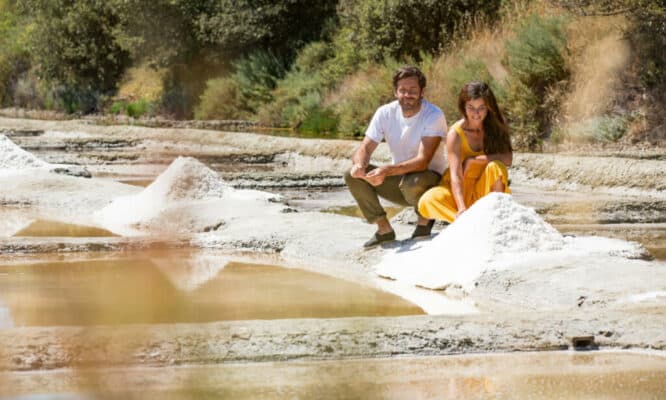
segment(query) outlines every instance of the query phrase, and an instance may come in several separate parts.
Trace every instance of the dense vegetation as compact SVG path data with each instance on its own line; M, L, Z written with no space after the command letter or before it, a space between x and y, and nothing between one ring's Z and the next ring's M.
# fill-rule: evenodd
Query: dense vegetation
M152 0L0 0L0 105L78 113L121 113L133 117L160 115L172 118L222 119L250 119L263 124L338 136L360 136L377 105L392 99L390 77L397 66L406 63L419 64L429 77L427 97L444 109L450 121L458 118L455 101L460 86L471 79L489 81L510 121L516 148L538 151L546 137L556 141L664 141L664 117L654 111L666 106L666 0L507 1L497 0L313 0ZM591 112L576 111L575 100L585 92L587 53L596 45L621 44L629 40L633 54L621 60L623 83L613 83L612 94ZM619 75L619 67L606 67L607 76ZM580 36L590 38L589 43L581 43Z

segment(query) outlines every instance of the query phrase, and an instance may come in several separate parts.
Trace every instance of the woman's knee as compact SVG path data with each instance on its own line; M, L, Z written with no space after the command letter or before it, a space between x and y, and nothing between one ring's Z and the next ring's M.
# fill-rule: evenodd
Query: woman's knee
M488 163L486 167L486 176L492 180L490 191L499 192L506 192L508 185L508 171L506 166L503 162L498 160L495 160Z
M486 166L486 170L493 170L506 171L507 169L506 165L500 160L494 160L489 162Z

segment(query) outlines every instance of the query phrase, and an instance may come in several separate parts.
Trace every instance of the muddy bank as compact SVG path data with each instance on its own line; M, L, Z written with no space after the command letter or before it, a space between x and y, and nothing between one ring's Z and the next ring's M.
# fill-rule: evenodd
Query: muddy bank
M593 157L552 154L516 154L513 170L528 179L536 179L549 180L557 184L564 184L565 190L577 190L572 184L584 185L594 189L599 188L615 188L619 187L659 192L663 193L666 188L666 179L663 174L666 169L666 160L647 160L631 158L611 157Z
M666 350L666 311L655 309L648 318L631 312L569 313L536 316L532 314L513 314L501 316L368 318L313 319L227 322L205 324L141 325L122 327L103 326L91 328L75 328L59 327L0 330L0 370L11 371L94 366L163 366L187 364L210 364L234 362L279 361L302 359L331 359L437 355L490 352L561 350L574 348L572 338L594 336L594 343L584 342L589 348Z

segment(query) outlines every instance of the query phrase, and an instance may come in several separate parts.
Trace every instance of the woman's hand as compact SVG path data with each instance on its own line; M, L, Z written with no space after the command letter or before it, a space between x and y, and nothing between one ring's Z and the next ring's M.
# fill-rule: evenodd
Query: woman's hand
M457 219L468 209L466 208L461 208L463 209L459 209L456 215L455 219Z

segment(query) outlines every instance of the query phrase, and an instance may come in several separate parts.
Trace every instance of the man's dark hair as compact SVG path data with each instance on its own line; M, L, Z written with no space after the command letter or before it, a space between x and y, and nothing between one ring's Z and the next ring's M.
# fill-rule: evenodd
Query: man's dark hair
M426 77L417 67L413 66L403 66L396 71L393 77L393 84L394 90L397 89L398 82L399 80L411 77L417 77L418 79L419 85L422 90L426 87Z

